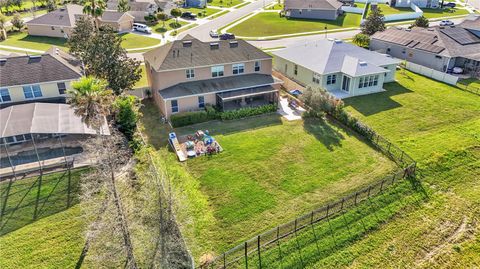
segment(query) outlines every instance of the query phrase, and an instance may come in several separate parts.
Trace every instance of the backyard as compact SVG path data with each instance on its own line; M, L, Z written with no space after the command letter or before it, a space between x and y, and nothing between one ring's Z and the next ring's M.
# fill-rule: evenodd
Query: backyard
M207 2L207 6L227 7L232 7L240 4L244 2L243 0L208 0Z
M389 6L391 5L383 4L378 4L378 8L382 11L382 14L386 15L390 15L397 14L414 12L415 11L410 8L394 7ZM369 5L369 9L367 12L367 16L371 11L371 5Z
M165 146L168 131L158 126L158 113L152 103L147 103L143 110L145 129L148 139L158 150L157 154L168 158L170 167L176 167L185 171L185 181L196 182L197 188L187 193L198 192L196 199L202 197L207 199L209 206L196 213L202 216L213 216L206 223L195 225L195 239L190 238L186 241L195 241L191 247L196 259L202 254L211 250L222 251L266 229L287 221L297 215L308 211L379 179L398 169L389 159L373 149L353 133L344 129L335 123L316 120L289 122L283 121L277 114L248 119L225 122L216 121L175 129L177 135L191 134L198 129L208 130L225 150L221 154L210 157L201 157L189 160L184 164L178 163L173 153L167 152ZM179 182L175 184L186 184Z
M470 13L465 9L454 8L436 9L424 8L422 9L424 17L431 19L446 17L459 16L463 15L467 15Z
M235 34L235 35L247 37L257 37L279 35L290 34L294 34L303 32L324 31L326 26L328 30L332 30L345 28L356 27L360 26L361 14L347 13L338 17L336 21L322 20L312 20L292 19L288 19L284 17L280 17L278 13L272 12L262 12L227 30Z

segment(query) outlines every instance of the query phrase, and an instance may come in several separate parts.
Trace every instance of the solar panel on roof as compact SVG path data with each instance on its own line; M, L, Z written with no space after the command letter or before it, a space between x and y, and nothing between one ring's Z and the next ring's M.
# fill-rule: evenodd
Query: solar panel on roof
M480 38L477 37L466 30L462 28L445 28L447 29L442 29L440 30L441 32L457 42L458 43L462 45L466 45L471 44L480 43Z

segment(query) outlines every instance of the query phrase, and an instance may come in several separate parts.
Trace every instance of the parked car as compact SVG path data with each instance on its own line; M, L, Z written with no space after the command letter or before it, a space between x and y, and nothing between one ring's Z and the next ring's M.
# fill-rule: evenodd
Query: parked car
M133 25L133 29L136 31L146 33L151 34L151 28L144 24L138 23L134 23Z
M303 94L301 90L295 89L294 90L290 90L289 92L296 97L298 97L302 94Z
M444 7L455 8L456 7L456 3L450 2L448 3L446 3L442 6Z
M440 26L453 26L454 24L452 21L448 20L443 20L440 22Z
M209 34L212 38L218 38L219 36L219 34L217 30L215 29L214 29L210 31Z
M190 12L184 12L183 14L182 12L181 18L193 20L197 19L195 18L198 16Z
M224 40L235 39L235 35L231 33L225 33L223 34L222 34L218 37L220 37L220 40Z

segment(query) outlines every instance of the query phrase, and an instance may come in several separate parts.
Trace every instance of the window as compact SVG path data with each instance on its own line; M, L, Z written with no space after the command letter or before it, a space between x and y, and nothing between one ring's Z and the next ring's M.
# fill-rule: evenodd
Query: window
M7 102L11 101L11 99L8 89L0 89L0 103Z
M212 78L213 77L220 77L224 75L224 66L213 66L215 67L211 67Z
M200 108L204 108L205 106L205 101L204 96L199 96L198 99L198 107Z
M369 82L368 86L370 87L373 86L373 76L369 76Z
M435 58L440 59L442 59L442 57L438 55L435 55Z
M363 88L363 79L365 78L361 77L360 76L358 88Z
M294 75L297 75L298 73L298 66L296 65L294 65Z
M53 26L51 26L51 30L55 30L55 27Z
M261 67L260 61L255 61L254 66L254 70L255 72L259 72Z
M363 86L364 88L368 87L368 77L364 77L363 80L364 78Z
M171 107L172 113L175 113L179 111L178 102L177 100L172 100L171 103Z
M385 51L390 52L391 50L391 48L387 48L387 50Z
M376 86L378 85L378 81L379 77L380 76L376 75L374 77L373 85Z
M39 85L30 85L28 86L23 86L24 95L26 99L29 99L38 97L42 97L42 93Z
M240 74L244 73L244 67L245 67L243 63L239 64L233 64L232 67L232 73L235 74Z
M327 85L336 84L336 75L328 75L327 78Z
M66 86L64 82L60 82L62 83L57 83L57 87L58 87L59 94L65 94L66 92Z
M312 81L313 82L317 84L321 83L320 82L320 76L319 74L314 72L313 74Z
M186 78L189 79L193 78L195 77L194 70L195 69L187 69L186 72Z

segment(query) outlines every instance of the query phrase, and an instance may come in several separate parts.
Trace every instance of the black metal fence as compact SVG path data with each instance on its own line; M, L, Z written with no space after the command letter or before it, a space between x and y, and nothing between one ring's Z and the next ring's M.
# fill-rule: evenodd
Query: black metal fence
M464 84L458 83L457 86L461 89L468 92L475 94L480 96L480 87L470 84Z

